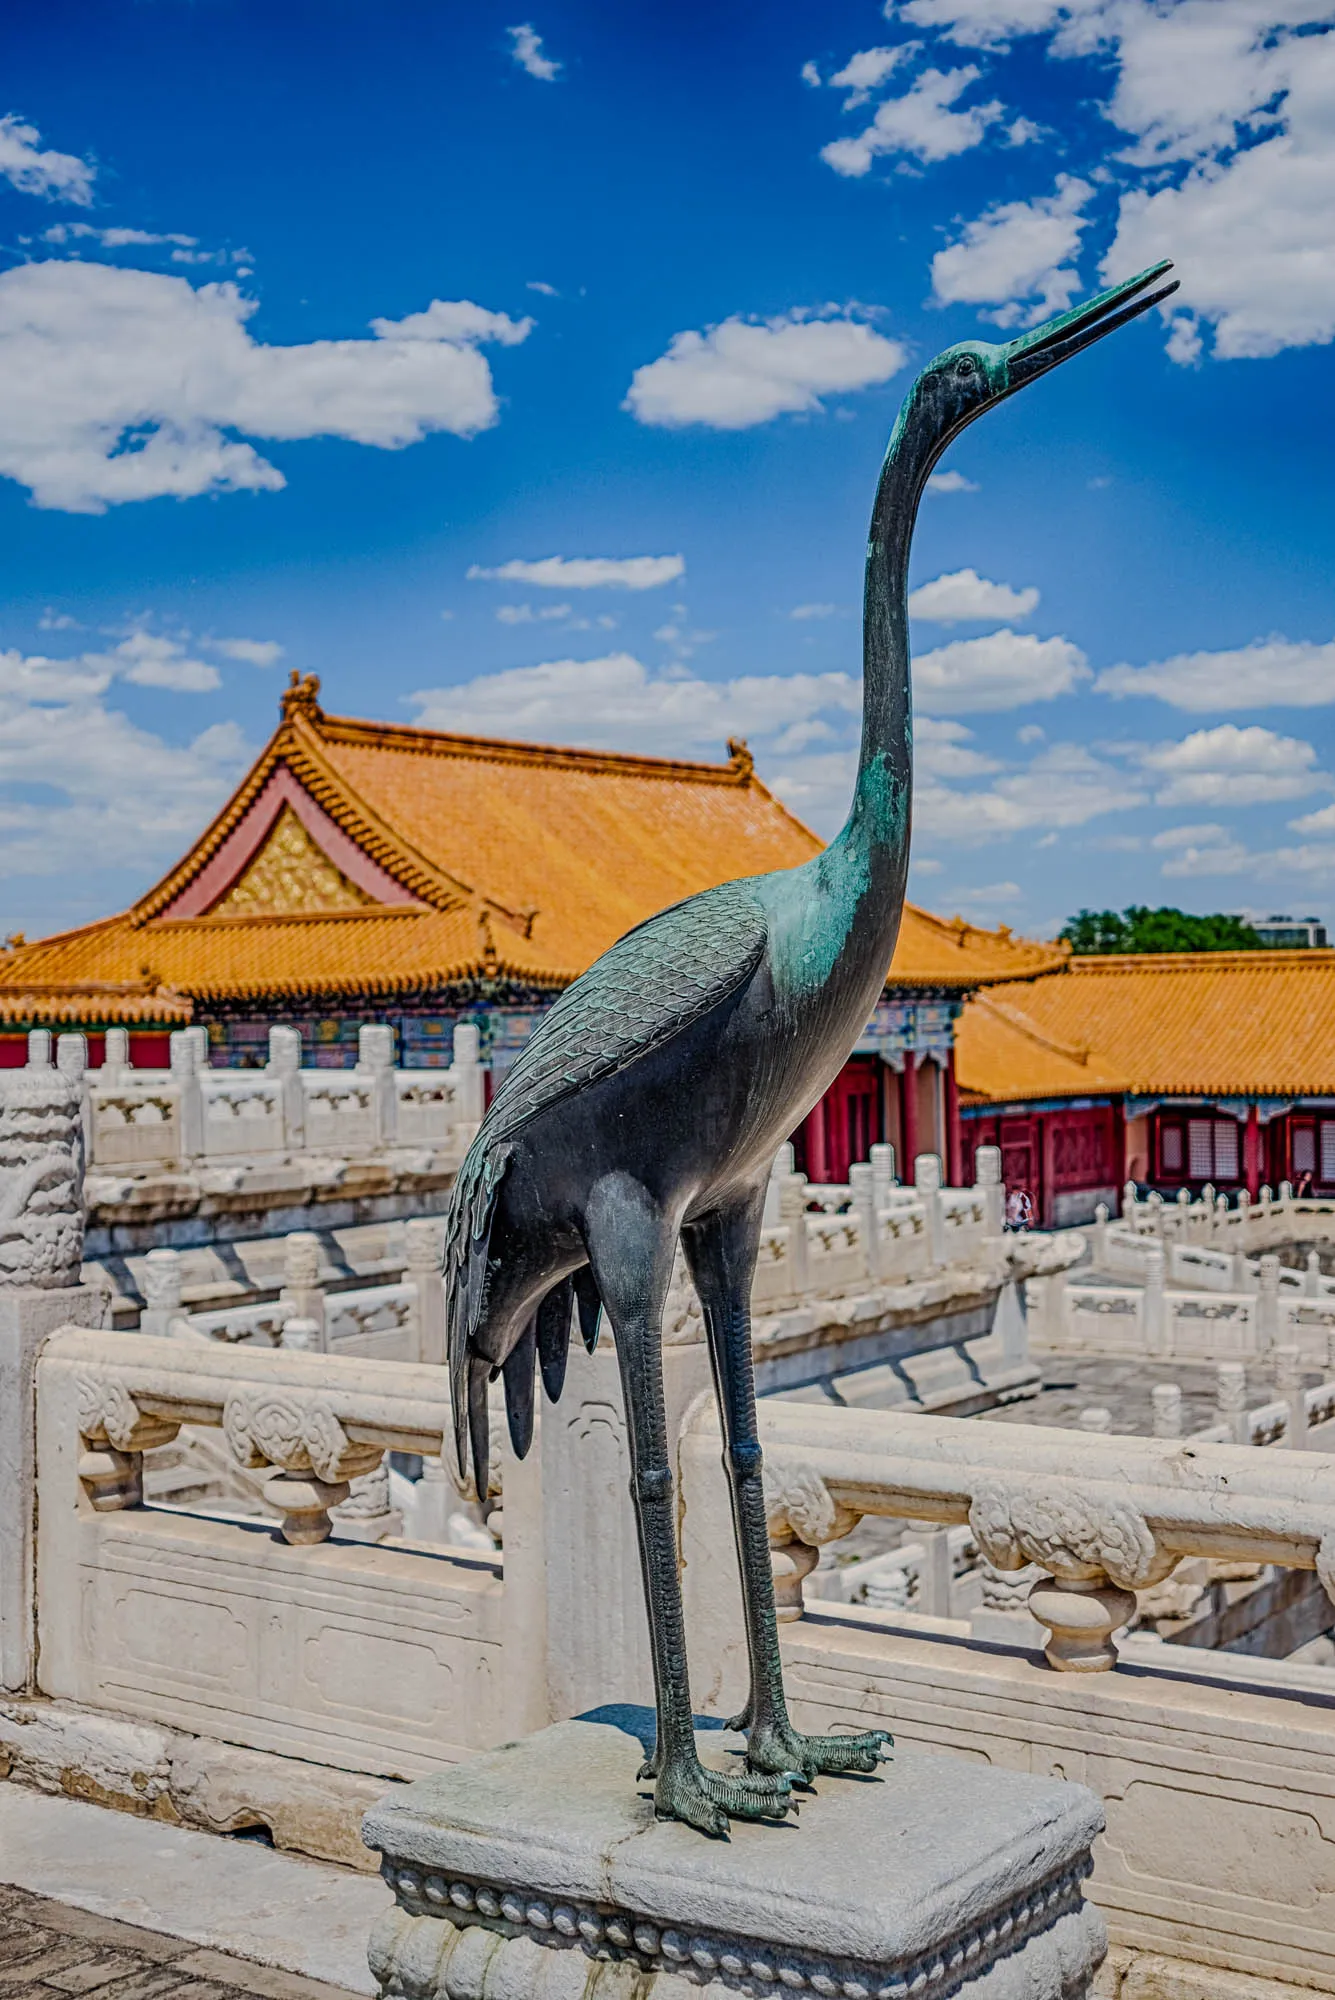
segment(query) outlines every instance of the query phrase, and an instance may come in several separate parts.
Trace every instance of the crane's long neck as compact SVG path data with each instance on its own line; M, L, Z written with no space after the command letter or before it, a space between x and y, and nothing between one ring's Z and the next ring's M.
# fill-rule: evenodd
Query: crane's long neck
M907 584L910 545L917 508L931 459L907 411L895 429L882 471L872 518L865 575L863 716L861 746L854 796L847 822L830 850L857 881L859 911L870 894L892 937L897 928L909 856L912 765L910 660L908 637Z

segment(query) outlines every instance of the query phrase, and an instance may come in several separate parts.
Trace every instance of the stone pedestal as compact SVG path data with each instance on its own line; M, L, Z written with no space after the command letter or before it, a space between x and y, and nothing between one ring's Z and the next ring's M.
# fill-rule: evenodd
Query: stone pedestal
M17 1693L29 1688L33 1666L33 1525L36 1501L34 1450L34 1375L37 1353L48 1335L62 1325L103 1326L107 1320L108 1296L97 1287L78 1285L49 1287L0 1285L0 1689Z
M565 1722L408 1787L369 1812L362 1831L397 1899L372 1935L369 1958L381 1995L417 2000L705 2000L807 1993L838 2000L1083 2000L1106 1949L1102 1919L1081 1894L1103 1808L1086 1788L946 1757L898 1752L879 1779L822 1779L794 1823L735 1824L726 1843L654 1817L649 1785L637 1781L644 1710L617 1710L615 1720ZM741 1739L712 1731L698 1738L704 1758L723 1768Z

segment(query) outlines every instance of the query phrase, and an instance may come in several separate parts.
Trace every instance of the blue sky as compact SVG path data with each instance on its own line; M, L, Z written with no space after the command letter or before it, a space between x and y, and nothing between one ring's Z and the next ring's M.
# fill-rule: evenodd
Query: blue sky
M913 894L934 909L1047 934L1080 904L1335 912L1335 516L1331 472L1335 242L1335 3L1270 0L826 0L824 5L467 7L416 0L13 1L0 24L0 850L3 929L36 935L121 908L185 848L270 731L287 668L319 672L331 711L670 754L716 756L739 733L778 792L825 834L843 817L857 727L861 548L883 444L916 367L960 337L1002 338L1165 253L1183 280L1170 312L1104 343L969 430L924 502L914 557L918 788Z

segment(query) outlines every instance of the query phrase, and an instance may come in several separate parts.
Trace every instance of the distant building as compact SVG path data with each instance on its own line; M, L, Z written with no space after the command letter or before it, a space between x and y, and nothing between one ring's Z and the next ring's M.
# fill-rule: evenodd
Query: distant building
M160 882L123 914L0 953L0 1065L22 1062L27 1027L82 1027L99 1064L107 1025L130 1024L132 1061L147 1067L166 1063L169 1029L190 1020L207 1026L215 1066L262 1064L271 1023L298 1027L307 1065L351 1066L361 1023L383 1020L395 1029L399 1061L414 1067L448 1064L457 1020L476 1023L493 1075L504 1070L557 994L624 932L666 906L730 878L795 866L819 854L821 843L759 781L744 743L718 764L491 740L324 714L315 677L292 678L277 731L215 820ZM891 1140L907 1178L915 1152L939 1151L957 1181L963 1158L953 1055L955 1018L979 985L1031 978L1066 963L1066 949L939 919L908 905L886 987L854 1055L794 1138L800 1163L813 1179L841 1182L875 1142Z
M1310 949L1325 948L1327 944L1327 928L1316 918L1295 919L1286 915L1272 915L1263 920L1252 919L1252 926L1265 946L1277 949L1306 948Z
M1305 1179L1319 1193L1335 1195L1335 951L1305 945L1302 949L1073 957L1063 969L1002 993L983 991L968 1002L958 1026L956 1051L966 1172L978 1143L1000 1143L1006 1181L1027 1185L1044 1222L1058 1224L1088 1219L1097 1200L1112 1204L1126 1178L1171 1195L1209 1185L1228 1193Z

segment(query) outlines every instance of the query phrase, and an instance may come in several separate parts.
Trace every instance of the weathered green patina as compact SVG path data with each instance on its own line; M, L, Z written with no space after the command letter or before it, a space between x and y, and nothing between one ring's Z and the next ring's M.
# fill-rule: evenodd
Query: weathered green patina
M1162 264L1013 342L954 346L923 369L904 402L881 471L869 536L864 605L864 704L861 754L848 821L831 846L802 868L725 884L661 913L623 938L560 998L507 1075L462 1167L446 1227L450 1363L461 1468L470 1449L478 1492L487 1485L487 1383L502 1372L513 1445L522 1456L532 1440L536 1368L550 1396L560 1395L574 1308L591 1347L604 1309L614 1330L626 1408L657 1698L658 1742L648 1766L659 1812L723 1835L730 1816L769 1818L789 1810L792 1786L826 1773L874 1770L885 1733L828 1738L798 1733L788 1716L782 1681L756 1424L749 1309L766 1183L775 1152L842 1068L882 989L898 931L909 854L912 760L907 574L914 519L931 466L968 423L1052 367L1166 297ZM660 1358L661 1319L678 1239L700 1296L721 1411L741 1570L751 1672L746 1771L726 1777L702 1768L694 1748Z

